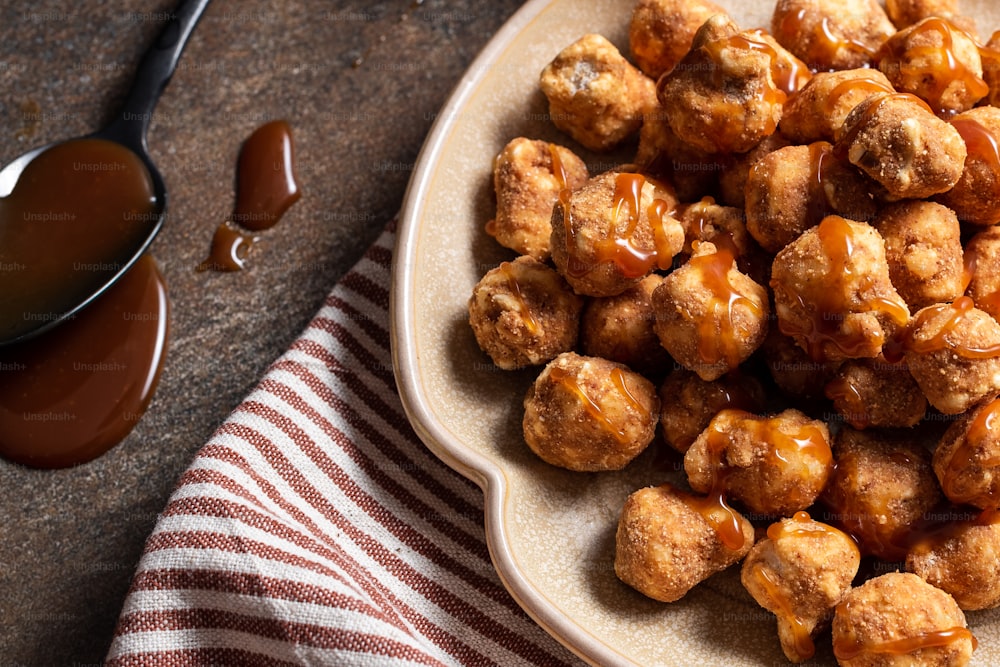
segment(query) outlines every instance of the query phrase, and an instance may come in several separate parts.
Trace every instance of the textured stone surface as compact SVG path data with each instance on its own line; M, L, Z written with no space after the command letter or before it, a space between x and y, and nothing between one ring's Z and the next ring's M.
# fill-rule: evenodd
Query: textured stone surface
M0 527L0 642L3 665L74 665L98 663L105 654L141 548L172 488L196 451L306 324L341 274L349 269L399 207L420 146L441 104L473 57L520 3L514 0L345 1L297 0L275 3L214 0L193 37L157 109L149 133L150 150L167 183L170 199L167 223L151 250L167 277L172 304L171 337L166 366L151 408L126 441L94 462L69 470L37 471L0 461ZM56 1L0 4L0 165L33 146L90 132L108 120L125 93L138 59L174 2ZM232 274L200 273L194 269L206 255L214 228L233 206L236 156L242 141L258 126L277 117L287 119L294 131L302 196L277 227L262 233L248 271Z

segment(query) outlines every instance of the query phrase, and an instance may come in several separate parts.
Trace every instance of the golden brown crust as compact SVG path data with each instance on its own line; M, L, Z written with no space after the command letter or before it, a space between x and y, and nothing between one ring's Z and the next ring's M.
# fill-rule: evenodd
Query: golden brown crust
M721 484L728 497L756 513L767 516L789 516L812 505L820 495L833 470L829 430L824 422L812 419L798 410L788 409L767 419L739 410L726 409L718 413L685 453L684 465L691 488L700 493L714 492L716 484Z
M940 531L915 545L906 558L906 568L929 583L953 596L959 607L966 611L989 609L1000 606L1000 569L996 565L1000 560L1000 516L993 512L988 514L949 517L951 523Z
M981 401L1000 392L1000 348L995 356L970 355L969 350L987 350L1000 346L1000 323L978 308L964 308L962 300L949 304L928 306L914 314L914 322L909 332L909 340L904 357L911 373L932 406L945 414L960 414Z
M979 48L974 39L949 21L938 17L929 17L901 30L886 40L876 55L878 69L884 73L897 91L911 93L926 101L934 112L943 115L967 110L986 95L988 88L982 77L982 66Z
M944 493L953 503L970 505L983 509L1000 509L1000 434L993 427L993 421L1000 411L1000 401L994 399L982 402L965 413L954 422L944 434L934 452L933 461L934 472Z
M1000 320L1000 227L992 226L978 232L968 240L965 246L965 257L974 267L966 293L974 300L976 306L996 319Z
M908 438L876 431L858 431L845 425L839 428L832 450L837 465L821 498L830 511L824 515L825 519L854 536L863 554L876 556L890 562L901 560L907 554L911 532L925 516L940 504L942 497L932 470L930 454L914 435Z
M545 363L559 354L573 349L577 341L583 301L551 267L528 256L521 256L487 272L475 287L468 303L469 321L479 345L499 368L512 369Z
M656 99L654 82L624 58L613 44L601 35L587 34L564 49L543 70L540 76L540 87L548 100L552 122L584 146L594 151L608 151L639 130L644 115L653 108Z
M825 388L825 395L830 398L837 413L836 419L843 421L858 429L874 427L894 427L903 428L915 426L923 420L927 412L928 402L904 363L889 363L883 358L871 360L849 360L843 364Z
M960 220L971 224L987 226L1000 222L1000 154L997 147L1000 142L1000 108L993 106L982 106L957 114L950 122L958 130L966 144L967 154L962 175L952 189L937 196L938 201L954 210Z
M747 229L763 249L776 253L806 230L818 224L826 215L839 214L852 220L865 221L872 219L876 213L876 203L871 196L871 182L851 166L843 162L834 155L832 145L824 140L807 145L788 146L770 153L755 163L745 184Z
M895 28L877 0L778 0L772 17L771 32L778 41L815 71L825 71L861 68L870 65L874 53L888 37L895 32Z
M567 202L556 205L553 209L550 245L553 263L577 293L589 296L614 296L636 284L657 266L670 266L672 259L682 248L684 235L681 225L669 214L677 206L672 191L655 181L636 174L609 171L593 178L581 188L571 194ZM657 201L660 213L656 212Z
M584 161L567 148L539 140L518 137L508 143L494 161L494 188L497 202L496 217L486 226L486 231L502 245L521 255L529 255L542 262L549 258L552 208L558 201L560 192L566 188L574 190L582 186L590 177Z
M917 664L929 667L958 667L968 664L974 647L971 633L954 631L967 629L965 616L952 597L910 573L890 572L874 578L851 590L837 606L832 624L834 652L841 667L882 667ZM943 646L924 646L928 639L941 632L953 640L942 642ZM890 650L891 642L900 642L898 650ZM908 651L910 644L917 644Z
M732 254L718 249L711 242L698 243L690 260L665 277L660 286L653 292L654 329L661 343L678 363L695 372L704 380L713 380L734 369L750 357L767 335L770 306L766 289L738 270Z
M576 471L620 470L642 452L654 438L660 408L655 386L649 380L621 365L603 359L567 352L558 356L546 366L530 388L524 400L523 430L526 443L543 460L553 465Z
M709 0L638 0L633 9L629 26L629 41L632 58L640 69L654 80L674 68L690 47L696 31L713 14L726 14L725 10Z
M850 589L860 563L860 554L852 539L846 534L828 525L813 520L804 511L791 518L784 519L768 528L767 537L757 542L748 554L741 567L741 583L759 604L776 615L780 644L787 658L796 663L810 659L815 653L813 638L829 625L835 606Z
M764 389L756 379L748 375L725 376L713 381L702 380L696 373L679 367L665 379L659 389L661 404L660 426L664 441L672 448L681 453L685 453L718 413L724 409L738 409L755 412L763 408Z
M893 92L892 85L882 72L868 67L848 70L818 72L785 106L779 128L793 143L806 144L822 140L834 142L838 132L851 109L871 95L881 92Z
M654 313L651 300L652 293L662 280L660 275L649 275L637 284L618 295L607 297L592 297L585 306L581 320L580 343L582 352L587 355L601 357L620 363L649 377L659 376L666 372L672 362L670 356L662 346L653 328Z
M666 602L676 601L705 579L739 561L752 547L754 533L752 524L743 517L739 518L744 543L737 549L728 548L702 514L692 506L687 495L668 485L639 489L628 497L623 507L616 534L615 572L622 581L649 597Z
M965 142L954 127L936 116L913 96L900 93L871 95L857 105L846 117L836 144L849 161L883 186L890 200L926 198L950 190L961 177L967 153Z
M942 205L927 201L910 200L883 207L873 224L885 241L890 279L900 295L913 312L925 306L953 300L962 294L964 269L959 220L953 211Z
M772 75L776 55L770 47L762 47L760 38L750 32L741 33L732 20L723 15L714 15L697 31L690 50L676 67L657 81L657 97L673 132L684 141L707 153L744 153L776 130L786 96L778 87Z

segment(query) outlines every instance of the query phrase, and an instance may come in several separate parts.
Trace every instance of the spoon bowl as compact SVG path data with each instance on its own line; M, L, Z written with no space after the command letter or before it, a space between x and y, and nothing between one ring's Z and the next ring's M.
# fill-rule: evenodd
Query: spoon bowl
M0 272L0 347L21 342L53 328L95 300L139 259L162 228L168 200L165 182L149 154L145 137L154 107L172 75L189 38L211 0L184 0L177 6L152 47L144 55L122 108L111 123L86 137L50 143L21 154L0 170L0 264L16 269ZM104 206L106 198L123 198L120 208ZM69 183L76 189L78 201L59 202L59 198L72 199ZM51 252L46 248L62 246L61 252Z

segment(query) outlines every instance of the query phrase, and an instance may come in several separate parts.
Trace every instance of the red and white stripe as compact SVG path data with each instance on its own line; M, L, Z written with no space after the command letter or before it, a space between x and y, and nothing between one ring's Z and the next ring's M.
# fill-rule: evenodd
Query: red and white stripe
M206 444L180 480L148 541L122 612L107 661L108 666L143 665L574 665L580 662L529 619L503 587L491 564L484 535L480 489L438 461L421 443L409 425L396 392L389 347L389 272L396 228L392 223L359 263L342 278L308 328Z

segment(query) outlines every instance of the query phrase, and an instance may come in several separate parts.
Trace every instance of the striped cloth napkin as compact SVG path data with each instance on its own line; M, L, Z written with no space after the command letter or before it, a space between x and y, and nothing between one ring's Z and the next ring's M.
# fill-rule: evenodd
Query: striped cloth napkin
M397 228L391 222L370 250L337 285L304 333L268 370L258 386L218 430L183 475L147 542L118 623L106 665L365 665L576 665L580 661L532 622L503 587L491 564L484 533L482 497L479 488L438 461L422 444L409 426L396 390L390 356L388 310L391 256Z

